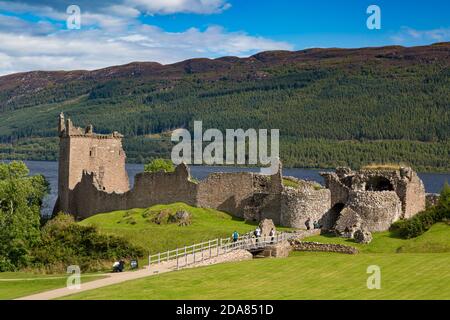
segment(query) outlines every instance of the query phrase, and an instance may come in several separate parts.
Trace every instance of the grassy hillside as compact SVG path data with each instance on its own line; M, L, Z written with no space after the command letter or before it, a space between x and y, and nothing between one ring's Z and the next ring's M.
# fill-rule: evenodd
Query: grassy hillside
M375 240L357 255L346 255L327 253L295 253L286 259L259 259L236 263L219 265L164 274L70 296L68 299L240 299L450 299L450 256L449 252L450 226L442 224L437 224L425 234L414 240L405 240L401 242L394 238L390 238L386 233L375 235ZM381 290L368 290L366 284L368 276L366 268L372 264L381 267ZM399 247L407 247L409 252L423 252L421 253L396 253ZM328 240L322 237L314 240Z
M137 209L125 211L118 211L110 213L96 215L81 222L82 225L96 225L100 231L125 237L129 241L144 248L150 252L155 253L162 251L175 249L179 247L213 239L230 237L235 230L241 234L246 233L254 229L255 225L233 217L226 213L211 209L205 209L192 207L182 203L167 205L159 205L146 209ZM191 214L192 218L192 224L188 226L179 226L176 224L163 224L159 225L151 221L155 214L164 211L175 212L179 210L185 210Z
M325 235L316 236L305 239L305 241L314 241L324 243L333 243L349 245L357 248L363 253L446 253L450 253L450 226L445 223L438 223L433 226L431 230L416 238L406 240L399 237L394 233L387 231L388 232L373 233L373 240L370 245L357 244L353 239L346 239L338 237Z
M93 123L99 132L119 131L125 135L125 147L129 161L143 162L158 156L169 157L171 144L167 135L154 136L181 127L192 129L194 120L202 120L205 128L217 128L223 130L230 128L277 128L281 130L281 157L286 166L330 168L339 165L359 166L372 163L405 162L422 171L450 171L448 156L450 148L448 127L450 123L448 103L450 96L450 43L443 43L430 46L408 48L398 47L351 49L313 49L294 52L266 52L247 58L194 59L167 66L149 63L136 63L96 71L58 72L38 72L0 77L0 158L56 159L56 137L57 115L63 111L81 126Z

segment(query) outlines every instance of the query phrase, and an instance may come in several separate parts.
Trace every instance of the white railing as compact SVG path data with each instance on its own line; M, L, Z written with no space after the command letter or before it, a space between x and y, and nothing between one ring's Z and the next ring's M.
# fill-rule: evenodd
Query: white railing
M153 265L158 265L162 263L172 263L171 267L178 269L206 260L225 254L232 251L243 249L248 251L263 249L268 246L276 244L283 241L288 240L296 236L296 233L280 232L273 236L257 237L259 238L253 237L251 232L240 237L235 242L232 238L208 240L208 241L163 252L158 253L153 255L149 255L149 268Z

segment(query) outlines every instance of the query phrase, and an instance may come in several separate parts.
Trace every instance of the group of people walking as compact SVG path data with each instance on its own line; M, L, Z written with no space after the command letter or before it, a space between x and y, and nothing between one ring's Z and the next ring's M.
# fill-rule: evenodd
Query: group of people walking
M262 231L260 227L259 226L254 230L253 235L253 236L256 240L256 243L258 243L262 235ZM269 233L269 237L271 238L271 243L274 243L275 237L275 230L273 227ZM239 233L236 231L234 231L232 235L233 242L237 242L239 239Z

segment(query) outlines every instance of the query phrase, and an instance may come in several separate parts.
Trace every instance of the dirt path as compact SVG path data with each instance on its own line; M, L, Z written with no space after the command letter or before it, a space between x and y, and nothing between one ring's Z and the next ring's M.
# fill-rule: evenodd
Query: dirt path
M115 273L107 274L107 278L82 283L80 289L70 289L66 287L19 298L15 300L48 300L55 299L82 292L133 280L161 274L177 270L177 260L166 262L164 262L156 266L148 267L148 266L144 269L132 272ZM194 264L194 256L189 254L188 258L190 264L188 268L196 267L215 264L234 261L240 261L246 259L251 259L251 254L244 250L237 250L217 256L213 254L209 257L210 251L198 252L195 257L195 261L199 261ZM179 260L179 265L180 269L185 268L184 264Z

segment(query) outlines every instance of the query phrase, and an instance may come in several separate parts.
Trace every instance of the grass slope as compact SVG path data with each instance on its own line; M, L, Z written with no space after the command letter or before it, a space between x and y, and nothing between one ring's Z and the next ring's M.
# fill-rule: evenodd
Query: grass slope
M219 265L170 273L133 281L122 284L86 292L68 297L68 299L241 299L450 299L450 264L449 243L450 227L444 224L437 224L425 234L413 240L400 240L387 233L376 234L373 243L361 249L361 253L357 255L344 255L329 253L293 253L288 259L263 259ZM366 284L368 276L367 267L371 265L378 265L381 269L381 290L368 290ZM339 243L342 239L321 237L311 239ZM442 253L403 253L406 252L437 252Z
M296 252L286 259L263 259L218 265L160 275L82 293L67 297L71 299L247 299L450 299L450 227L442 223L436 225L425 234L413 240L400 240L387 233L376 234L373 243L367 246L355 245L361 249L361 253L357 255L343 255L331 253L304 253ZM381 269L381 290L368 290L366 284L368 276L367 267L371 265L378 265ZM329 238L321 236L309 240L320 240L324 242L349 243L337 238Z
M373 233L373 240L370 245L357 244L353 239L347 239L326 235L315 236L305 239L305 241L312 241L324 243L334 243L354 246L359 249L362 253L450 253L450 227L444 223L437 223L430 230L419 237L407 240L399 237L394 233L387 231L388 232Z
M242 234L250 231L255 228L255 224L247 223L228 214L216 210L191 207L183 203L176 203L169 205L159 205L146 209L136 209L125 211L118 211L110 213L96 215L81 222L82 225L96 225L103 232L125 237L134 244L141 246L152 253L169 250L188 245L221 237L221 238L230 237L235 230ZM159 225L149 221L149 217L146 217L145 213L163 211L164 209L174 213L178 210L185 210L191 214L192 218L192 225L182 227L175 224L163 224Z
M68 274L56 275L44 275L21 272L7 272L5 273L0 273L0 300L8 300L30 295L49 290L60 288L66 286ZM103 276L93 274L91 275L86 275L81 277L81 283L95 280L103 278Z
M450 275L449 270L450 256L441 254L366 254L351 256L327 253L296 253L286 259L268 259L220 265L171 273L129 282L119 285L94 290L68 297L68 299L159 299L269 299L450 299ZM381 269L381 290L367 290L366 283L368 275L366 271L369 265L378 265Z

